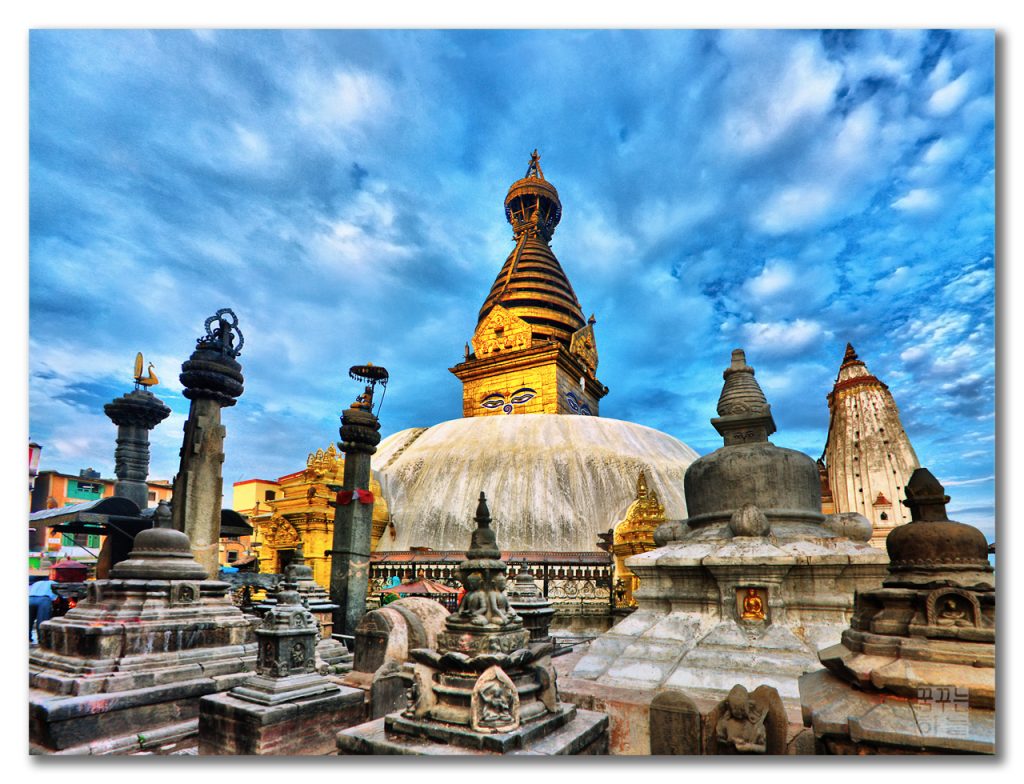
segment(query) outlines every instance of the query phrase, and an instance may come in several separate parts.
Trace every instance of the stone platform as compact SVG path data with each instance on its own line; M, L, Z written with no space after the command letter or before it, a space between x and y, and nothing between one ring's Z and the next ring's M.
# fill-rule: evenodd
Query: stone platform
M560 713L525 726L513 732L482 735L457 727L431 726L429 736L398 734L417 730L417 725L395 714L337 733L338 753L342 755L435 755L439 756L524 755L603 755L608 753L607 715L563 705Z
M365 716L365 694L357 689L338 687L335 691L306 699L286 702L274 705L260 705L228 693L212 695L203 700L199 728L199 751L201 755L317 755L334 754L336 750L335 736L338 727L358 724Z

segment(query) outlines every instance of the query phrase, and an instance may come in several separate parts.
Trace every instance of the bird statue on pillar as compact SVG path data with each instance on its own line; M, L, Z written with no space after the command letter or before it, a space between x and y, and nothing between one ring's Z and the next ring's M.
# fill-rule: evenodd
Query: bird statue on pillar
M137 388L141 386L146 387L156 386L160 382L154 372L154 367L153 363L148 363L147 371L149 375L143 376L143 367L144 361L142 352L138 352L135 360L134 373L134 378Z

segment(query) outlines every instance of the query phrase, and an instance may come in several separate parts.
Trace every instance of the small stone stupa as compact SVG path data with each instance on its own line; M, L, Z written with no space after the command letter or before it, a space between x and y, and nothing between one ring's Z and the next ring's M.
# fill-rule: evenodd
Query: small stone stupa
M819 667L816 650L837 641L852 612L854 591L878 587L885 573L886 555L863 542L837 535L821 512L820 484L815 460L800 452L775 446L767 440L776 429L770 407L742 350L734 350L712 424L723 437L725 446L693 462L683 480L689 519L663 523L653 534L658 548L629 558L624 563L640 579L636 611L594 642L577 664L571 677L634 690L653 690L662 686L675 687L719 700L738 683L749 690L763 684L776 688L784 699L798 697L797 678ZM870 526L863 526L864 541L870 536Z
M912 521L890 531L886 543L890 559L889 575L880 589L858 592L855 614L840 643L820 651L820 662L828 668L801 677L800 688L804 722L813 729L820 752L835 754L912 753L995 753L995 594L993 569L987 558L988 547L984 535L974 527L947 519L945 489L926 468L915 469L904 491Z
M256 645L250 619L231 603L228 583L206 579L206 570L194 559L187 535L170 527L171 514L162 501L155 512L157 527L138 533L128 559L113 567L110 579L88 583L88 596L65 615L40 625L40 646L32 651L29 664L30 750L34 753L90 754L128 753L164 747L196 735L199 697L232 688L249 676L255 662Z
M506 565L501 559L485 498L481 491L470 548L459 574L467 591L457 611L446 618L446 629L438 635L437 649L412 649L412 684L408 709L339 733L337 741L341 754L536 754L553 755L602 754L607 752L607 716L560 702L550 655L554 646L547 642L533 643L521 617L510 607L506 591Z
M327 591L314 580L312 567L305 562L303 545L301 541L296 547L293 557L284 572L283 579L265 603L256 608L261 611L269 611L279 602L281 593L292 591L297 593L303 606L309 610L316 619L320 638L316 646L316 657L318 661L318 669L337 674L344 674L352 669L353 656L346 646L332 637L333 623L333 613L339 606L331 602Z
M205 696L200 702L199 729L199 752L204 755L246 754L269 755L321 755L334 752L334 734L338 727L357 723L364 718L364 696L361 690L340 686L317 672L316 650L318 622L303 602L294 582L286 582L277 595L278 601L265 615L256 632L259 647L255 674L226 693Z

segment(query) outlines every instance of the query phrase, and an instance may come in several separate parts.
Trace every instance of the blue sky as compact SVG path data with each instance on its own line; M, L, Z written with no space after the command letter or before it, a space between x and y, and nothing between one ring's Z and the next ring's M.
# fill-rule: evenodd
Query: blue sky
M564 205L552 246L587 313L596 313L600 379L611 388L601 413L665 430L705 454L722 443L710 425L731 348L743 346L774 409L778 444L820 455L828 422L826 401L847 341L892 390L918 457L947 485L953 516L994 533L994 44L992 32L437 31L241 32L32 31L30 42L30 435L44 445L42 467L71 471L90 465L112 476L115 431L101 405L129 389L134 352L142 350L164 382L155 390L175 411L153 434L153 477L173 475L187 406L176 377L207 317L222 306L236 309L244 332L245 395L223 415L228 431L224 483L297 471L308 453L337 439L338 415L359 390L346 367L369 360L388 366L393 378L381 414L384 434L460 416L461 386L446 369L459 361L487 291L512 245L501 202L536 146Z

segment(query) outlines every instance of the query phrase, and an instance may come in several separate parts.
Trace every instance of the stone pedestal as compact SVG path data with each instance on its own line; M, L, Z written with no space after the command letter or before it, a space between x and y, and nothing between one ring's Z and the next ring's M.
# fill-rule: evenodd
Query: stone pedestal
M521 617L511 608L505 590L505 566L500 556L485 500L481 492L470 549L458 572L467 591L457 612L447 617L444 631L437 635L437 648L418 648L409 652L415 663L407 667L412 681L407 709L338 734L338 748L342 754L572 754L607 753L607 717L560 703L549 643L532 643Z
M193 560L187 536L170 528L156 528L137 534L130 558L113 568L111 579L88 583L88 596L65 615L40 625L40 646L31 652L29 666L30 749L34 753L85 754L130 753L195 735L200 697L235 687L250 674L255 661L256 648L251 621L231 604L227 583L205 580L205 570Z
M339 606L335 613L335 628L338 633L353 635L360 619L365 612L372 530L373 498L370 492L370 461L380 440L380 424L369 408L371 393L369 387L362 401L358 400L342 413L339 448L345 453L343 485L336 502L332 549L330 599Z
M141 511L149 506L147 483L150 459L149 442L149 431L169 416L172 410L148 390L137 388L131 392L117 398L104 406L104 411L118 428L117 443L115 451L115 473L117 477L114 495L132 500Z
M725 380L714 425L724 439L724 447L695 461L687 470L684 482L689 519L661 524L653 537L659 548L627 559L626 564L640 580L637 610L595 641L576 666L572 676L612 687L635 689L677 688L719 700L738 683L750 690L763 684L777 689L783 699L798 700L798 677L819 667L817 649L837 641L852 613L854 592L877 587L885 573L886 556L866 543L839 536L827 527L820 511L820 485L815 461L804 454L772 445L767 437L776 430L770 408L741 350L736 350Z
M364 694L358 690L339 686L316 672L315 647L318 633L315 618L302 604L293 584L288 584L278 594L278 602L266 615L256 632L258 640L257 673L225 694L215 695L201 700L199 722L200 753L206 755L230 754L309 755L332 753L336 728L362 721L365 715Z
M180 380L183 386L183 395L191 401L189 416L186 422L179 470L174 482L173 497L174 527L189 537L195 558L204 568L208 577L215 578L219 571L218 554L221 509L223 497L222 465L224 458L223 446L226 430L221 423L221 408L233 406L243 391L243 378L240 365L236 360L244 341L234 313L228 309L222 309L206 321L206 335L200 338L192 355L182 366Z
M551 638L549 629L552 617L555 611L550 600L546 599L537 585L534 575L525 568L519 572L507 591L509 604L516 613L522 617L524 627L529 631L531 642L548 642Z

